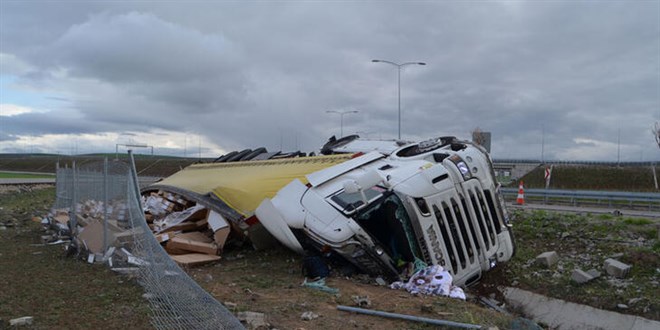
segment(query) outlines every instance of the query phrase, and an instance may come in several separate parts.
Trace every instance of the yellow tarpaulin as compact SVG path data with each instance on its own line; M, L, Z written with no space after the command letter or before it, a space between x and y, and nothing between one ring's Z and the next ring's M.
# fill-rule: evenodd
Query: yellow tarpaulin
M326 156L305 157L275 160L204 164L192 165L159 182L158 185L167 185L201 194L213 193L235 210L249 217L265 198L271 198L283 187L296 178L307 184L306 175L343 162L350 159L350 155L333 155Z

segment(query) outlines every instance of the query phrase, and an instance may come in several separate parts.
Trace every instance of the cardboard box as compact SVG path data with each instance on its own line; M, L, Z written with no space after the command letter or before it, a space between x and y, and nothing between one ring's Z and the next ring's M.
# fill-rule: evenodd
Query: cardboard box
M143 229L139 227L136 227L131 229L116 233L111 233L115 238L117 242L124 244L133 242L135 235L140 235L144 233Z
M191 252L189 251L176 248L173 247L168 244L166 244L164 248L165 250L170 256L175 255L179 255L190 254Z
M67 224L69 220L69 218L68 214L58 214L58 215L53 218L53 219L59 223L63 224Z
M204 243L213 243L213 239L201 232L197 231L192 231L194 232L181 233L176 235L175 237L177 237L187 239Z
M207 218L208 223L208 227L214 232L214 240L217 245L221 248L223 247L230 233L231 229L227 220L220 214L216 212L210 211Z
M94 222L82 228L78 236L78 237L85 245L90 252L95 253L103 253L103 234L104 230L103 225L99 222ZM108 246L114 245L115 238L113 234L108 231L107 238L107 242Z
M208 263L216 261L222 259L218 256L202 254L193 253L193 254L178 255L170 256L174 261L181 265L190 266L194 266Z
M214 232L218 230L229 226L228 222L224 219L221 214L218 213L213 211L210 211L207 217L208 225Z
M181 232L189 231L193 231L197 229L198 228L195 222L183 222L165 229L160 231L159 233L164 233L178 231L183 231Z
M218 251L218 245L214 243L206 243L184 238L177 236L172 238L167 242L167 246L172 248L184 250L192 252L197 252L212 255L217 255Z
M214 234L214 241L221 250L225 243L231 231L229 227L225 227L216 231Z
M171 233L162 233L164 234L159 234L155 235L156 240L160 243L167 242L170 238Z

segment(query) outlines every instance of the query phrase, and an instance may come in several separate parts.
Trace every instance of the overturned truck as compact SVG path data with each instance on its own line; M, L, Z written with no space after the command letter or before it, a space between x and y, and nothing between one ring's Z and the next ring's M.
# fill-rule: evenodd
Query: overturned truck
M336 140L332 137L321 150L321 156L214 163L193 165L143 190L144 195L155 191L174 193L217 212L232 229L232 235L240 237L246 235L258 246L266 231L284 245L300 253L315 251L337 254L368 274L385 276L392 279L400 278L412 265L427 264L441 265L452 273L455 285L468 285L478 280L483 272L513 257L515 247L508 216L494 174L491 159L484 149L467 141L460 141L453 137L440 137L417 143L364 140L355 135Z

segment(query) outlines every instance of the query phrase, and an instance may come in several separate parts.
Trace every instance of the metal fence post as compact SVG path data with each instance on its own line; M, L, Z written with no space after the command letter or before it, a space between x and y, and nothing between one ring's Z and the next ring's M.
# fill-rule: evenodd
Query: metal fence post
M105 156L103 167L103 203L104 209L103 207L104 212L103 217L103 252L107 251L108 247L108 206L109 208L108 201L108 160Z
M72 166L72 177L73 187L71 197L71 208L69 212L70 214L70 224L71 228L70 229L72 237L77 235L77 217L76 202L77 196L78 178L76 165L76 161L73 159Z

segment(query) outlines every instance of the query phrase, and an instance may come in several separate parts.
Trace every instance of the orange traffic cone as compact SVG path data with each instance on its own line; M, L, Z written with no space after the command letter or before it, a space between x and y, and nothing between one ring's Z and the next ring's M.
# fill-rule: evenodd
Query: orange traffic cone
M524 205L524 190L523 181L520 181L518 194L517 197L517 204L522 205Z

